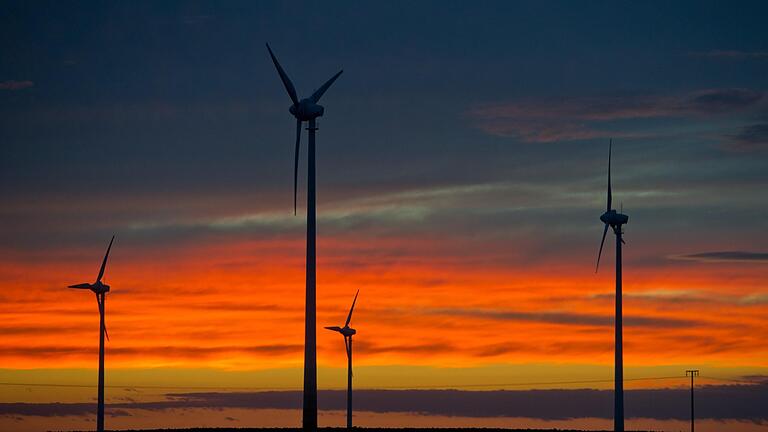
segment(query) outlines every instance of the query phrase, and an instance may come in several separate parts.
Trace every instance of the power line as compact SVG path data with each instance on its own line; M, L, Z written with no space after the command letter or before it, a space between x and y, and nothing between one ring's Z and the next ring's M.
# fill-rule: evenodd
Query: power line
M388 388L399 389L405 388L409 389L432 388L460 388L483 387L516 387L542 385L577 384L611 383L615 380L612 379L568 381L531 382L517 383L471 384L447 385L406 386L392 386L376 387L383 389L390 389ZM649 377L624 379L624 381L660 380L671 379L680 379L685 377L675 376L667 376L665 377Z
M698 376L701 378L711 380L726 382L740 383L747 384L758 384L761 382L757 381L741 380L724 378L720 377L704 376Z
M538 382L498 383L478 384L429 385L413 386L406 385L400 386L379 386L367 389L442 389L465 388L502 387L515 387L561 385L612 383L613 379L597 379L591 380L554 381ZM154 385L105 385L109 388L130 389L186 390L255 390L264 391L275 390L290 391L301 390L298 388L270 387L213 386L170 386ZM41 387L76 388L94 388L94 385L79 384L45 383L0 382L0 386ZM682 379L686 377L678 376L664 376L662 377L648 377L628 378L623 381L642 381L659 380ZM329 388L326 390L336 390L336 388Z
M104 385L108 388L133 389L144 389L183 390L209 389L230 390L298 390L298 388L258 387L213 386L170 386L148 385ZM0 382L0 386L45 387L76 388L92 388L96 385L78 384L41 383Z
M502 383L468 384L420 385L382 386L372 387L367 389L439 389L466 388L501 387L513 387L561 385L612 383L613 379L595 379L589 380L550 381L530 382ZM301 390L297 387L256 387L234 386L176 386L170 385L166 386L160 385L106 385L105 387L113 388L132 389L186 390L258 390L262 391L277 390L288 391ZM45 383L4 382L0 382L0 386L43 387L76 388L92 388L96 385L79 384ZM681 376L661 376L655 377L624 378L624 381L642 381L682 379L687 377ZM744 384L756 384L755 380L751 381L708 376L699 376L703 379ZM336 390L336 388L328 388L325 390Z

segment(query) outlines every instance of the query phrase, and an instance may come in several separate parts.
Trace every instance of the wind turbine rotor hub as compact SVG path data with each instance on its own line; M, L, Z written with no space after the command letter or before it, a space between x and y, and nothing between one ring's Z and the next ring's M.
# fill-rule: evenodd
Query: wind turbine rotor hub
M102 283L101 281L96 281L93 285L92 283L91 290L95 293L105 293L110 291L110 286Z
M616 212L616 210L611 210L606 212L600 216L600 220L604 223L614 227L622 225L628 223L628 216L620 213Z
M321 116L324 114L324 107L315 103L310 98L304 98L299 103L293 105L289 108L289 112L300 121L308 121Z

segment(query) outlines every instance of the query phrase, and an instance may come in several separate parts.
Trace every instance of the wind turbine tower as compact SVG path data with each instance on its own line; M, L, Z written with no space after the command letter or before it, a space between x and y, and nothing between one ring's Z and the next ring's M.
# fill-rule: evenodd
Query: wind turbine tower
M324 327L327 329L343 334L348 361L347 392L347 428L352 429L352 379L353 375L352 368L352 336L356 334L356 330L349 327L352 315L359 292L359 289L354 298L352 305L345 323L344 327L332 326L334 327Z
M604 243L609 226L613 231L616 237L615 304L615 366L614 413L614 432L624 432L623 369L623 347L622 294L622 247L624 243L622 226L628 222L628 216L621 213L611 208L612 202L611 177L611 159L612 141L609 141L609 150L607 196L606 212L600 216L600 220L605 224L597 260L596 271L597 273Z
M102 283L102 278L104 274L106 265L111 247L114 240L114 235L110 242L102 263L101 267L95 282L93 284L85 283L69 286L69 288L80 289L88 289L95 293L100 315L99 352L98 386L97 409L97 431L100 432L104 431L104 338L109 339L105 323L105 294L110 291L110 286Z
M308 173L307 222L306 278L305 323L304 381L303 396L303 429L308 430L315 430L317 426L317 377L316 354L316 193L315 148L316 119L324 114L324 107L318 104L322 96L340 75L344 71L339 71L309 97L299 100L294 86L267 43L268 51L284 86L293 104L289 107L289 111L296 119L296 131L294 177L294 213L296 213L297 191L297 176L302 122L308 122Z

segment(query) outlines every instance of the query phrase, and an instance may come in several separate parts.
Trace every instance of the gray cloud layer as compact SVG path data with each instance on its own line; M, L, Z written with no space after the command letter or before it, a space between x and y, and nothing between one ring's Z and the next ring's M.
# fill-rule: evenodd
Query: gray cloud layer
M473 391L445 390L359 390L355 392L356 409L381 413L394 412L416 412L420 414L474 417L529 417L552 420L587 417L611 418L613 394L611 390L573 390ZM167 401L118 403L108 404L108 411L113 415L124 415L127 409L160 410L182 408L205 408L298 409L301 405L301 393L296 391L246 393L181 393L167 394ZM697 418L721 420L747 420L762 423L768 421L768 383L751 385L702 386L696 390ZM627 417L684 420L688 419L689 389L653 389L649 390L629 390L625 392ZM91 414L94 405L78 403L6 403L0 405L0 415L44 416L49 417ZM318 396L319 408L323 410L343 410L345 406L345 391L320 391Z

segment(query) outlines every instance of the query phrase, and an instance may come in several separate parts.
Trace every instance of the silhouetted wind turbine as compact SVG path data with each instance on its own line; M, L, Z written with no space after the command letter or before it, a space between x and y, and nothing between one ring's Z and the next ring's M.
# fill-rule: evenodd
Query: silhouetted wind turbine
M354 298L352 305L345 323L344 327L332 326L334 327L325 327L326 329L338 332L343 335L348 359L348 377L347 400L347 428L352 428L352 378L353 374L352 369L352 336L356 334L356 330L349 327L354 307L359 293L359 289Z
M624 244L622 226L628 222L628 216L621 213L611 208L612 202L611 179L611 159L612 139L609 144L607 200L606 212L599 219L605 224L596 265L596 273L598 269L601 255L608 228L612 228L616 238L616 273L615 302L615 380L614 403L614 432L624 432L623 370L623 351L622 330L623 326L622 313L622 244Z
M69 288L82 289L88 289L94 292L99 309L100 319L99 348L98 394L97 419L97 431L101 432L104 431L104 339L105 335L109 341L105 323L105 294L110 291L110 286L102 283L102 279L109 254L114 239L114 235L110 242L102 263L101 267L95 282L93 284L85 283L69 286Z
M307 224L306 281L305 322L304 383L303 398L303 428L309 430L317 429L317 383L316 350L316 201L315 146L316 118L322 116L325 108L318 103L322 96L340 75L344 71L339 71L309 97L299 100L293 84L279 63L271 49L267 43L269 53L286 90L293 103L288 111L296 118L296 133L294 175L294 213L296 213L297 189L297 176L300 144L301 128L303 122L308 121L308 171Z

